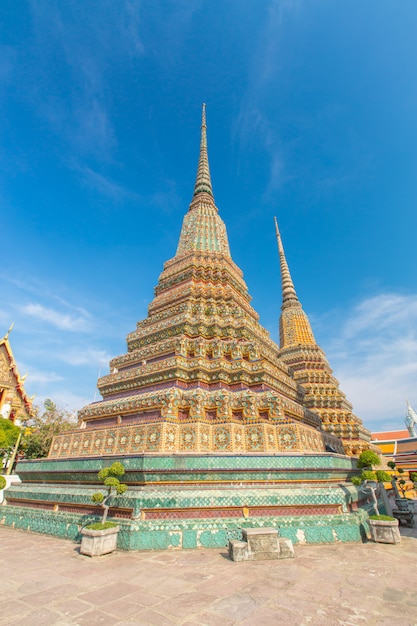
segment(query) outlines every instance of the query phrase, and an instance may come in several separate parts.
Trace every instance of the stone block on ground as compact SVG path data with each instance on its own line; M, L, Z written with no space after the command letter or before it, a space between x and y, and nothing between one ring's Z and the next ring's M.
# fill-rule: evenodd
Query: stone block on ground
M294 552L293 545L290 539L278 538L278 530L274 528L250 528L248 529L243 529L243 541L239 541L233 540L229 541L229 555L231 559L235 561L258 560L267 560L287 558L294 558Z
M278 538L278 531L273 528L249 528L243 530L243 536L248 545L248 553L252 556L254 560L275 559L279 558L280 548Z
M280 554L279 558L294 558L295 555L294 550L293 544L291 540L287 538L279 538Z
M236 540L229 540L229 557L234 561L244 561L248 560L248 546L247 542L240 541Z

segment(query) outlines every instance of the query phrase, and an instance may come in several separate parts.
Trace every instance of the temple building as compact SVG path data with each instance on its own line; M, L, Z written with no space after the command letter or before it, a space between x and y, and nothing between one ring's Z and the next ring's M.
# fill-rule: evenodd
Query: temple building
M377 447L379 452L389 460L394 461L398 467L406 471L417 471L417 413L407 400L407 410L405 420L406 429L386 431L372 432L372 443Z
M21 377L12 351L9 339L9 335L12 329L12 326L4 337L0 341L0 417L11 420L17 425L24 423L32 416L32 398L29 398L24 388L25 375Z
M18 471L23 483L7 490L7 506L0 509L0 523L76 539L85 521L100 512L90 498L96 489L97 471L117 460L125 464L128 491L113 503L109 515L120 523L119 547L126 549L152 549L226 546L229 539L240 539L243 527L274 527L293 542L360 541L367 518L357 488L348 480L356 471L355 455L370 446L370 434L353 412L316 341L294 289L278 231L283 294L279 347L260 323L242 274L231 257L226 228L215 203L209 169L205 108L203 104L199 159L193 196L182 225L176 253L164 266L146 316L127 337L127 352L112 359L109 374L98 379L102 399L80 410L78 429L54 437L48 459L18 462Z

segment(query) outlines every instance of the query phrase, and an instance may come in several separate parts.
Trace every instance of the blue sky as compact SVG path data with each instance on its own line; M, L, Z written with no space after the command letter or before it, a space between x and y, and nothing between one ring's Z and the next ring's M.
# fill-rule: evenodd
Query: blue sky
M215 199L228 230L232 256L243 271L261 321L276 341L281 300L279 270L273 216L277 216L295 286L318 339L356 412L370 429L403 428L406 398L417 408L417 278L416 247L417 217L417 3L413 0L352 0L348 2L293 0L119 0L27 1L3 0L0 7L0 224L2 246L0 333L16 322L10 340L22 374L28 372L26 390L40 401L47 397L72 410L94 400L98 373L108 373L108 359L125 352L125 336L144 318L164 261L174 256L182 220L191 199L197 165L201 103L207 102L209 156Z

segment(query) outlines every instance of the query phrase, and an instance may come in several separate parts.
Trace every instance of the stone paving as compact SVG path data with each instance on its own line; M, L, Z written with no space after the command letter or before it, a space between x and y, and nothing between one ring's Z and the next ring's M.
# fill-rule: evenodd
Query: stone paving
M117 552L107 556L92 558L79 554L79 545L53 537L27 533L7 527L0 527L0 624L25 626L110 625L188 625L227 626L237 624L247 625L350 626L417 626L417 528L401 528L402 542L398 545L372 544L340 544L295 546L295 559L235 563L228 559L226 549L148 552Z

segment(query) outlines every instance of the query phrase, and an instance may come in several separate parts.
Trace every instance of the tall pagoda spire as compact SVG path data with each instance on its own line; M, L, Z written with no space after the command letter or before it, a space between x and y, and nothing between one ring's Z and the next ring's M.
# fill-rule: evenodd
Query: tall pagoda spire
M274 217L276 232L280 264L282 287L283 307L289 306L295 302L299 302L287 263L283 246L278 226L277 218Z
M213 197L213 193L210 174L208 157L207 146L207 133L205 103L202 104L202 122L201 129L200 152L197 173L193 197L200 193L206 193Z
M360 419L352 413L352 406L347 399L344 393L340 390L338 381L334 376L325 354L316 341L308 318L297 296L287 263L277 221L275 217L275 223L280 263L282 286L282 310L279 322L280 342L280 359L293 369L295 380L301 384L306 393L304 401L305 406L317 413L322 421L322 428L331 434L341 438L346 452L351 455L359 455L362 450L369 448L370 433L363 425Z
M274 217L275 223L280 264L282 287L282 314L280 318L280 348L286 348L290 346L304 344L316 344L309 320L302 308L301 304L297 296L286 259L276 217Z
M225 224L219 215L214 200L208 161L207 144L207 134L205 104L203 104L199 160L193 197L184 219L177 249L176 256L180 256L186 253L207 252L220 253L231 257Z

